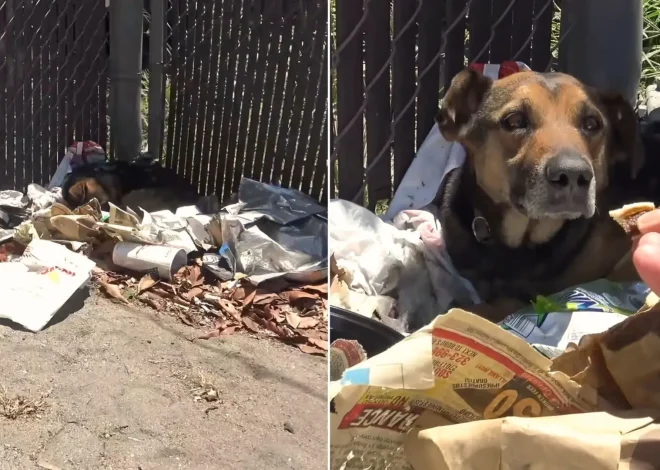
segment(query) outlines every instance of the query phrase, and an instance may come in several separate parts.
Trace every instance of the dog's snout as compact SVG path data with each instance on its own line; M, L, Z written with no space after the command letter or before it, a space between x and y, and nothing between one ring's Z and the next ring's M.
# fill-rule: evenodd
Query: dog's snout
M593 215L595 208L595 178L593 166L589 160L580 154L572 152L562 152L553 156L546 161L545 167L544 198L543 206L545 214L553 214L557 216L572 218L582 215L589 217Z
M553 157L546 163L546 174L548 181L552 187L560 191L564 190L571 191L587 190L594 177L593 169L590 163L583 157L576 154L564 153Z

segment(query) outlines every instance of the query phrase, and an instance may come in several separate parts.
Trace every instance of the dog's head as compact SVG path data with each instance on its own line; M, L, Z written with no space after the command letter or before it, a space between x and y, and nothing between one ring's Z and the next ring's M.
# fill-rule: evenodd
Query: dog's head
M97 199L103 208L104 208L111 199L111 197L102 185L93 177L82 177L69 186L66 194L64 195L67 202L74 207L78 207L83 205L93 199Z
M469 164L478 184L495 203L509 206L531 219L570 219L593 216L596 208L596 194L608 185L608 169L615 164L626 163L633 178L642 165L643 153L634 110L621 96L597 91L587 87L571 76L558 73L521 72L495 81L472 69L466 69L455 77L436 118L439 128L446 139L459 142L467 148Z

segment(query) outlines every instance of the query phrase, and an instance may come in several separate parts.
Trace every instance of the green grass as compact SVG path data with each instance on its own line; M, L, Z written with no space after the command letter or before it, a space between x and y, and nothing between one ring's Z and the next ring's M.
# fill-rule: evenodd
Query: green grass
M146 152L148 147L149 101L149 83L150 77L148 71L144 71L141 78L142 82L141 96L140 100L141 104L142 140L142 151ZM166 120L169 114L170 104L170 89L171 81L167 79L164 90L164 115ZM163 142L166 142L168 126L167 127L167 120L163 126Z
M148 130L149 108L149 100L148 96L149 90L149 74L146 70L142 74L141 81L142 85L141 92L141 112L142 150L143 152L147 150L148 138Z
M642 73L639 86L639 97L644 99L647 86L653 83L656 79L660 78L660 0L643 0L643 32L642 55ZM553 54L556 60L558 51L557 44L560 38L560 9L555 5L555 14L552 29L552 39L551 43L554 50Z
M640 84L640 91L644 95L646 87L656 79L660 77L660 0L644 0L644 25L643 48L642 77Z

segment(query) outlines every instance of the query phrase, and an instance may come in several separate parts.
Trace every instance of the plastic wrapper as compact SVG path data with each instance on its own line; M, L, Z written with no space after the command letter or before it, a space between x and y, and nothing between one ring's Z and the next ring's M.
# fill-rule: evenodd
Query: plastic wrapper
M220 223L223 243L230 248L236 259L236 271L247 275L249 280L254 284L282 276L298 282L315 282L327 277L327 264L328 252L327 237L328 231L327 220L320 215L325 209L308 196L298 191L278 187L243 178L239 190L239 203L224 208L222 213L217 216Z
M227 281L234 278L236 270L236 259L233 254L228 245L224 244L217 253L207 253L203 255L202 260L203 267L215 277L222 281Z
M646 285L640 282L623 284L616 283L603 279L565 290L559 293L546 297L539 296L531 306L506 318L501 324L503 328L523 338L542 353L551 358L558 356L571 344L578 344L583 336L602 332L626 319L630 315L634 314L643 306L650 291Z
M299 191L259 182L248 178L242 178L238 190L239 203L224 208L227 212L234 215L241 213L244 217L248 214L255 214L260 218L264 217L280 225L286 225L313 215L323 213L326 209L309 196Z

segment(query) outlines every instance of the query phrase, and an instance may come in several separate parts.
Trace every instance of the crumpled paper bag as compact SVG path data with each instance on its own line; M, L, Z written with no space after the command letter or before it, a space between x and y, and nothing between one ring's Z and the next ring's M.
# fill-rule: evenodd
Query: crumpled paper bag
M660 409L660 303L627 319L603 333L583 338L577 349L567 352L555 359L553 369L567 373L578 383L592 387L603 397L615 406L622 409L631 408L639 409L643 408Z
M523 340L482 318L459 309L452 309L429 325L380 354L345 371L341 380L330 384L330 396L333 400L330 418L330 467L334 470L385 468L389 470L408 470L412 468L401 452L406 435L412 427L429 428L443 425L452 428L461 423L512 416L546 416L597 411L601 405L593 390L579 385L560 372L550 372L551 361L537 352Z
M524 418L514 417L423 429L413 429L406 438L403 451L414 470L576 470L650 470L660 468L660 423L653 418L654 411L628 411L612 414L603 412L536 418Z

